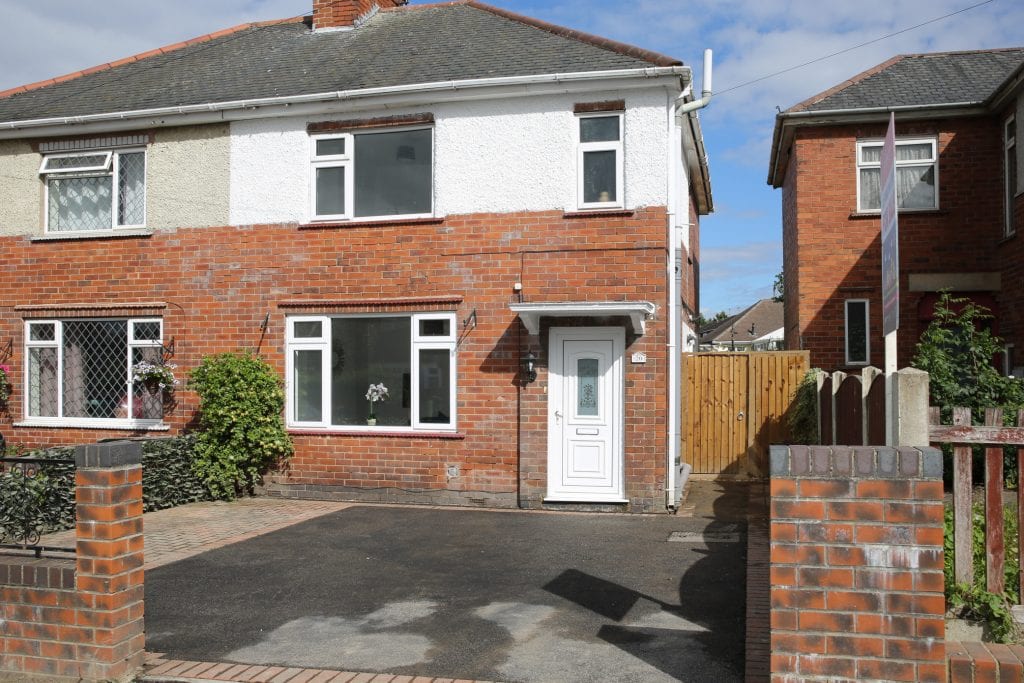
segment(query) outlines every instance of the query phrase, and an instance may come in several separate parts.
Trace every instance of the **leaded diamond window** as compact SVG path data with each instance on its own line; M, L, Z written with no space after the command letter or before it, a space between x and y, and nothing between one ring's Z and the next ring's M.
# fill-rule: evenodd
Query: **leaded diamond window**
M145 150L134 150L105 151L71 154L54 154L45 156L39 170L46 182L47 194L47 231L52 232L74 232L108 230L119 227L137 227L145 224Z
M90 421L159 421L163 414L163 397L160 392L151 393L130 379L131 365L143 360L161 361L162 324L160 320L91 319L87 320L32 321L27 323L26 346L27 369L26 378L26 417L31 418L52 418L71 422Z

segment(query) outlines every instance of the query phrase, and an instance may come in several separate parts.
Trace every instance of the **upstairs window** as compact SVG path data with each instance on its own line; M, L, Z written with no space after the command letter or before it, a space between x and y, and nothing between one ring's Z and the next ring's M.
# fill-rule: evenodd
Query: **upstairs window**
M938 209L938 169L935 139L897 140L895 151L895 178L898 209L906 210ZM858 212L880 212L880 160L883 142L857 142L858 165Z
M1018 180L1017 155L1015 141L1015 134L1016 126L1014 117L1010 117L1004 125L1004 168L1005 188L1004 235L1009 236L1015 234L1014 215L1014 201L1016 193Z
M354 218L429 217L433 212L433 129L423 128L376 132L318 135L311 137L311 159L312 214L315 220L345 220Z
M46 228L49 233L99 231L127 227L142 227L145 223L145 182L146 166L145 151L141 149L50 154L44 156L39 171L46 184Z
M578 207L582 209L606 209L623 207L623 115L619 113L614 114L603 113L594 115L578 115L578 157L577 161L578 185Z

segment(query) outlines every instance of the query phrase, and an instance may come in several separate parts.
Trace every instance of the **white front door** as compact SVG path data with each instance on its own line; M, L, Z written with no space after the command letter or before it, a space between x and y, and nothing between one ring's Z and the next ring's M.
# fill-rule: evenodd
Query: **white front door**
M624 329L615 327L552 328L550 332L549 359L548 488L545 500L560 502L625 502L623 482L623 353L625 338Z

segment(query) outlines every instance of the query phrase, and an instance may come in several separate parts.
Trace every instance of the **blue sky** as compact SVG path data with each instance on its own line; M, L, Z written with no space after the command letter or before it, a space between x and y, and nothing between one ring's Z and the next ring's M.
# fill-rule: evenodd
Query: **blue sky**
M701 222L702 311L709 315L720 310L734 311L770 294L774 275L782 269L780 192L766 185L768 155L776 105L782 110L899 53L1024 46L1024 4L1017 0L990 0L959 14L758 83L732 90L743 83L978 4L982 0L870 0L834 2L815 0L489 0L492 4L545 20L613 38L679 57L699 74L704 47L715 50L714 101L700 114L710 161L716 212ZM313 0L186 0L164 1L112 0L84 3L79 0L0 0L0 90L81 69L248 21L294 16L309 12Z

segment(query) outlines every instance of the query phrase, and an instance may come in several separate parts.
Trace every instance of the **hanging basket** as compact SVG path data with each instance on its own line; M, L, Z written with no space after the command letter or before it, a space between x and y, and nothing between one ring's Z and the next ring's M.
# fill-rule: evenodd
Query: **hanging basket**
M157 379L147 379L142 381L143 386L149 394L153 396L157 395L160 391L160 381Z

